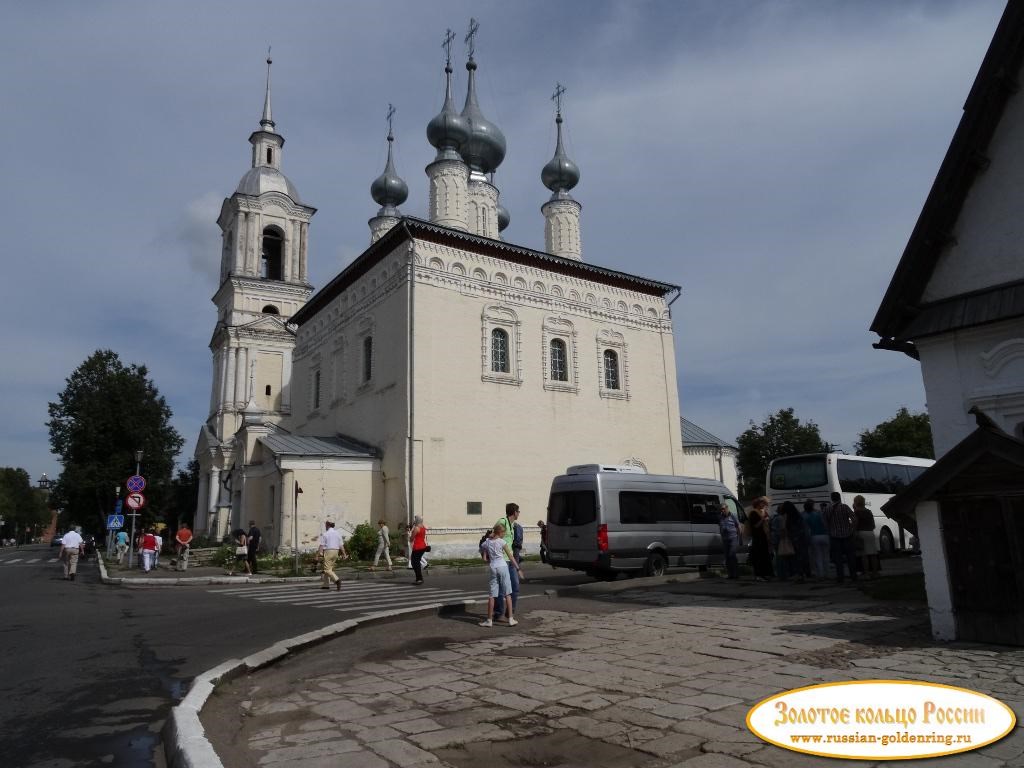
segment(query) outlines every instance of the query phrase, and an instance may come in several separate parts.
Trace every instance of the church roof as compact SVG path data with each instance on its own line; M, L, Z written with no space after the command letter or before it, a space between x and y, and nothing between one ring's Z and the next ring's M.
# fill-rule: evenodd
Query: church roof
M975 178L988 164L988 147L1010 97L1018 88L1017 77L1024 59L1024 3L1010 3L1006 7L964 106L963 115L906 247L870 329L883 338L875 346L903 351L916 357L916 350L908 341L925 336L1024 315L1024 282L1002 285L936 302L923 302L922 297L941 255L953 237L952 232Z
M735 447L707 431L685 418L680 418L682 439L683 446L715 446L725 448L735 448Z
M681 290L680 286L662 282L515 245L505 242L438 225L418 218L406 216L366 250L310 299L289 321L300 326L311 319L354 282L404 241L417 240L427 241L484 254L510 262L533 267L655 296L663 296Z
M275 168L268 166L258 166L248 170L239 182L236 193L252 196L259 196L267 192L277 192L287 195L294 203L301 203L298 191L294 185L285 175Z
M321 437L293 435L282 430L277 430L259 438L262 443L278 456L317 456L341 458L357 458L378 456L375 448L349 437L340 435Z

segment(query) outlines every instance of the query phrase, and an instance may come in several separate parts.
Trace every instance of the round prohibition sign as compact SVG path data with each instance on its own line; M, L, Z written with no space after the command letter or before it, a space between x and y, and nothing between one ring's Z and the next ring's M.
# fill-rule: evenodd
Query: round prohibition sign
M145 496L141 493L131 493L127 495L125 502L128 507L133 510L138 510L145 506L146 501Z
M136 493L142 492L146 486L146 482L144 477L140 475L132 475L126 482L126 484L128 491Z

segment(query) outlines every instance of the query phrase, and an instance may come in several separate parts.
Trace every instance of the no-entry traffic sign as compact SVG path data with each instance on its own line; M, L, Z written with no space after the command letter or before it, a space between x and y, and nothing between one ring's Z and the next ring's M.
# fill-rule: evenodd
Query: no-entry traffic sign
M137 493L129 493L125 500L126 505L133 510L138 510L145 506L146 500L144 494L135 492Z

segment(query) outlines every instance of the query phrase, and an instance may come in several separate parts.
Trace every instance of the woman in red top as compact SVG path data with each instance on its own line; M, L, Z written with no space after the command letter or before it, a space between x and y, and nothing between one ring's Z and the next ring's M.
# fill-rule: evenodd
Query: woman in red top
M420 516L415 516L413 520L413 527L410 534L412 553L412 565L415 576L415 584L423 584L423 575L421 562L424 554L429 548L426 542L427 529Z
M141 539L142 563L144 572L149 572L154 564L157 551L157 542L155 534L152 529L145 531Z

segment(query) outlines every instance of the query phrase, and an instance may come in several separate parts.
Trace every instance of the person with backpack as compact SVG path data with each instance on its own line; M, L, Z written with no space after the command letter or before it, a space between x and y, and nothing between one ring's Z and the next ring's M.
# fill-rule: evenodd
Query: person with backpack
M510 574L513 569L520 575L519 568L507 539L505 522L499 520L481 541L481 555L488 564L489 581L488 603L486 617L479 625L487 628L493 626L492 614L496 609L495 602L504 603L502 607L509 626L514 626L518 623L513 614L512 588L510 581Z
M506 504L505 515L494 524L501 525L504 529L503 537L512 556L505 558L508 567L511 604L513 611L517 608L519 589L519 581L520 569L513 552L514 528L520 512L518 504L511 502ZM504 601L498 601L495 606L494 620L500 620L504 611Z

